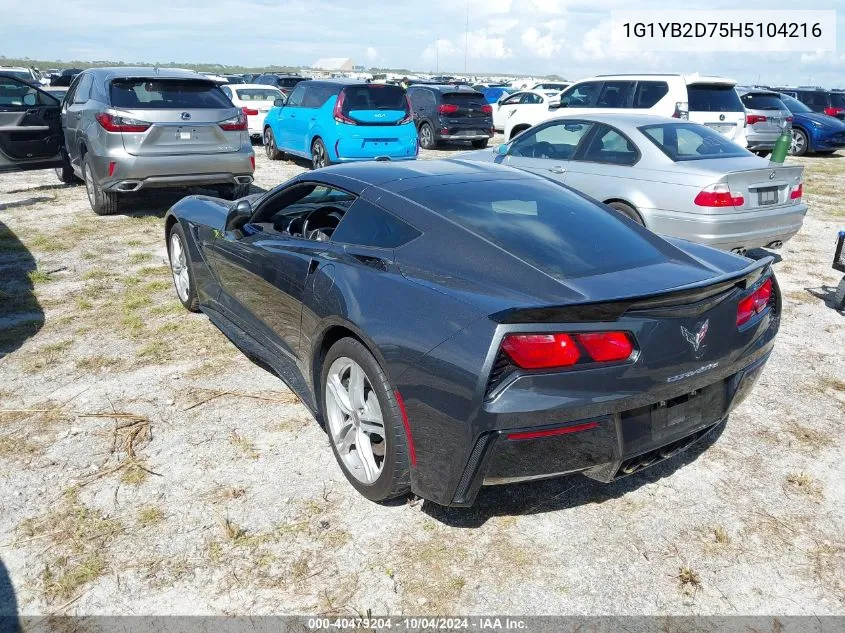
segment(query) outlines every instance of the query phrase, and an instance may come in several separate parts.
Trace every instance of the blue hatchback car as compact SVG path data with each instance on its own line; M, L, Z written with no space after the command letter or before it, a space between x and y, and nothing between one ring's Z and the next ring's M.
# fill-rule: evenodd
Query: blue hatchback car
M395 85L367 83L349 80L314 80L299 83L284 104L279 99L265 117L263 140L268 159L279 160L286 154L309 159L315 169L335 163L378 159L401 160L415 159L418 155L417 132L404 88Z
M780 98L793 115L792 128L792 141L789 154L800 156L809 153L831 153L837 150L845 149L845 122L823 113L814 112L806 105L786 94L779 94Z

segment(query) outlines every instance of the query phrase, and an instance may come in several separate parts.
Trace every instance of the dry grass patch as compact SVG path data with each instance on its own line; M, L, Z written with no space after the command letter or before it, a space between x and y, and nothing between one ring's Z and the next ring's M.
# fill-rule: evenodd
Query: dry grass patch
M124 529L121 523L98 510L88 507L80 501L78 488L71 488L63 496L60 502L42 516L22 521L17 530L18 536L25 539L40 538L50 543L51 560L44 565L40 575L41 587L45 600L50 603L56 600L65 600L76 595L81 587L94 581L105 573L108 567L106 555L109 546Z
M790 421L785 427L785 431L801 445L814 451L814 452L830 446L834 443L834 439L829 432L822 432L807 426L802 425L794 421Z
M803 471L801 472L792 472L788 473L785 480L788 487L791 489L807 495L813 498L818 499L823 496L823 486L809 474Z
M147 506L140 509L138 513L138 523L143 527L147 527L155 525L163 521L165 517L161 509L156 506Z
M107 370L116 369L122 366L123 360L119 358L101 355L95 355L82 358L76 361L76 369L88 373L98 373Z
M132 265L135 265L148 262L154 257L149 253L141 252L131 254L127 258L127 262Z
M681 590L687 594L695 594L701 586L701 581L700 576L697 572L687 565L682 565L679 569L677 577Z
M715 542L720 545L726 545L730 543L730 537L727 531L724 527L720 526L716 526L713 530L713 537Z
M233 429L230 434L229 439L229 443L247 456L252 459L258 459L260 456L252 440L238 433L238 430Z
M72 340L67 339L45 345L28 354L22 364L24 371L28 373L37 373L58 363L64 357L64 353L71 348L73 344Z
M820 585L832 595L838 596L839 601L845 603L845 546L838 542L824 541L815 545L808 553L813 576Z

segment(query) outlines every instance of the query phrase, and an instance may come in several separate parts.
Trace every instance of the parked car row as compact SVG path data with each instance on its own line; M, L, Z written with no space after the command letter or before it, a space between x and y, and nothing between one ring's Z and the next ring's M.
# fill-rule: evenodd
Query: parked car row
M494 127L504 132L508 140L532 126L564 114L610 113L622 110L688 119L705 125L753 151L765 154L772 150L779 136L787 129L792 134L791 154L802 155L809 151L828 152L845 147L845 123L837 119L845 119L845 93L815 89L778 89L736 86L736 82L723 78L664 74L660 75L608 75L595 77L576 82L559 94L542 101L523 92L501 98L494 106ZM821 114L817 117L801 117L801 124L795 124L796 112L805 115L815 111Z

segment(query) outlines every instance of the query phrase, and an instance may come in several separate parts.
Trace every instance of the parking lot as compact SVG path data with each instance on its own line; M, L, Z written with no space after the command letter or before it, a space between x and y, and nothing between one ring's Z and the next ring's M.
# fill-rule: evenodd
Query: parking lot
M52 171L0 175L0 353L0 430L0 558L8 569L21 613L140 614L416 613L729 614L841 614L845 609L845 441L845 369L842 315L829 306L839 276L830 267L835 235L845 222L841 199L845 155L786 160L804 166L809 211L802 231L775 254L775 268L784 298L783 320L773 356L752 395L734 412L721 434L684 455L610 486L577 475L535 483L483 489L474 508L445 508L407 498L381 506L367 501L344 481L322 429L279 379L248 360L203 315L186 313L176 300L166 259L162 215L179 194L144 196L111 218L93 215L82 186L61 186ZM269 161L256 146L255 188L268 189L307 168L302 164ZM449 150L423 152L425 159L448 157Z

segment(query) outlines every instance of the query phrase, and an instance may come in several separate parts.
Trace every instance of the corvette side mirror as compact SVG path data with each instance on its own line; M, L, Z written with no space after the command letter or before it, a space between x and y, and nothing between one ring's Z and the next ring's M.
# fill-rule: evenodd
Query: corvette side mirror
M225 226L225 231L230 231L237 230L244 226L252 216L253 210L250 201L242 198L236 202L231 208L227 216Z

